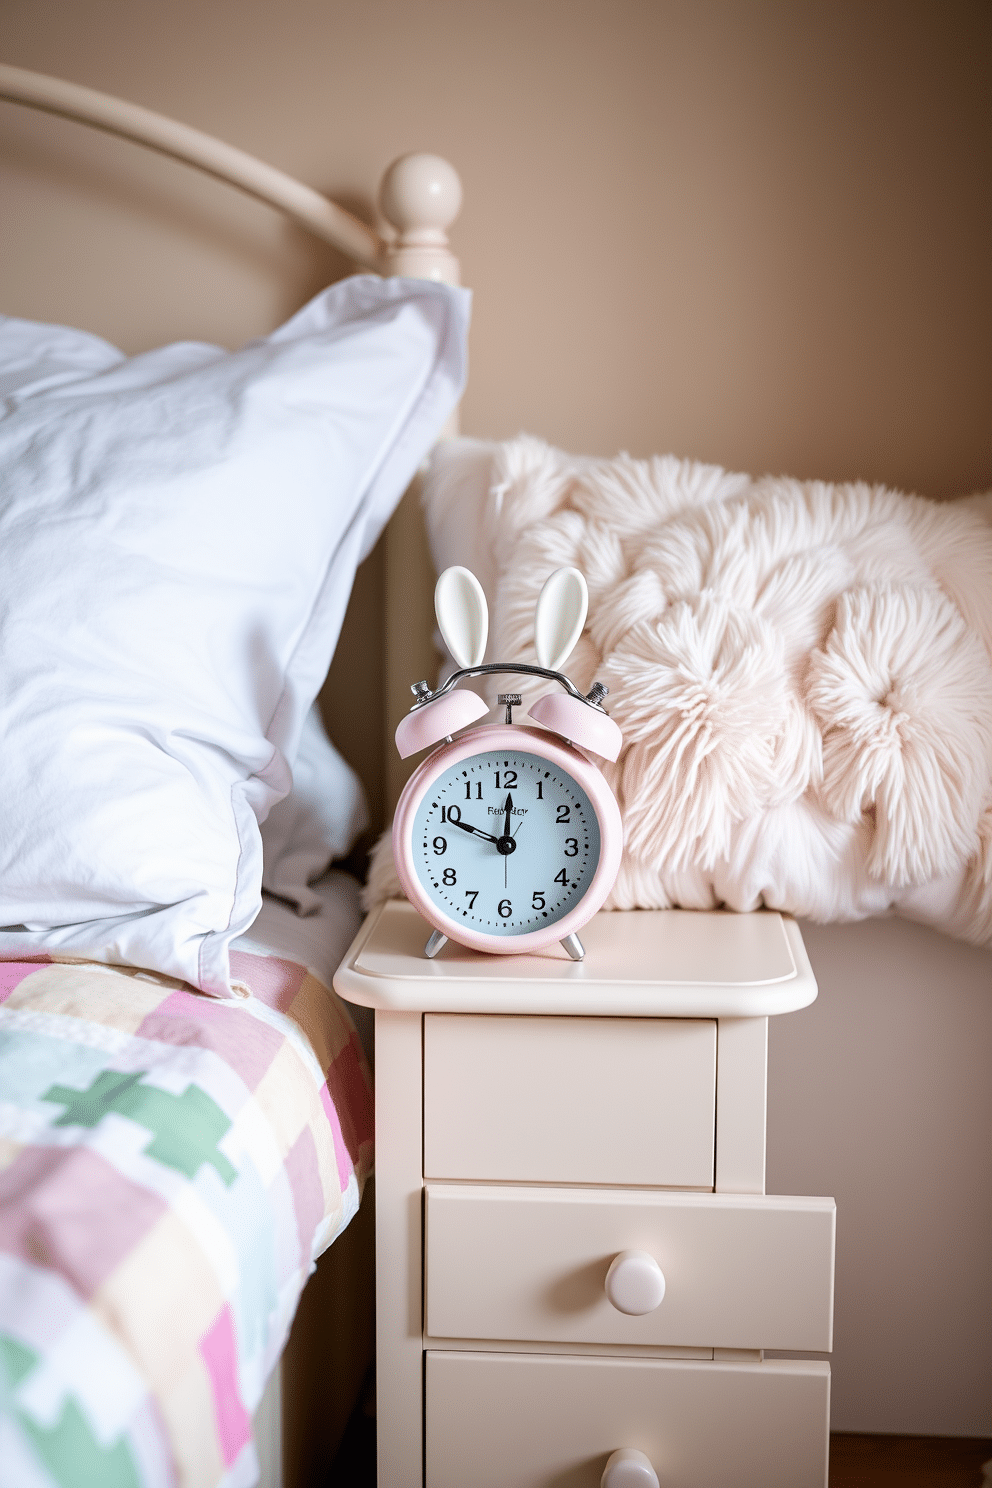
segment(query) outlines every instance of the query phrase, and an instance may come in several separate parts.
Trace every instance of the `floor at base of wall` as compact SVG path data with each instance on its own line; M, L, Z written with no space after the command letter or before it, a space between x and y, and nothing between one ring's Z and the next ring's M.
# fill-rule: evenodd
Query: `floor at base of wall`
M983 1483L982 1465L992 1457L992 1439L868 1435L837 1433L831 1435L829 1488L980 1488Z
M948 1438L866 1435L836 1433L831 1436L829 1488L983 1488L982 1464L992 1459L992 1438ZM349 1424L340 1450L324 1488L376 1488L376 1455L374 1375L370 1375Z

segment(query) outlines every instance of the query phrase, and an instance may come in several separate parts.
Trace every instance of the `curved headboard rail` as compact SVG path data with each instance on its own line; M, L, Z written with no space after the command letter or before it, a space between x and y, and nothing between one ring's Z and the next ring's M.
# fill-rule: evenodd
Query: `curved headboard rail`
M142 107L92 89L24 69L0 64L0 98L56 114L128 139L199 168L276 207L359 264L378 270L385 243L371 228L311 188L242 151L197 130Z

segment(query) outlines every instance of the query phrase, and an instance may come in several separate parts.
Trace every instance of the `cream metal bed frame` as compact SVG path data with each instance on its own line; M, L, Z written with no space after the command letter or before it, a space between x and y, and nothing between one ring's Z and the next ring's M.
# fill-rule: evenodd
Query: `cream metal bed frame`
M387 276L405 276L458 284L460 267L448 244L447 231L461 207L461 184L451 164L434 155L410 154L392 163L380 183L379 204L392 232L381 234L311 188L246 153L169 118L104 93L13 66L0 64L0 100L18 103L117 135L186 163L252 195L285 214L364 269ZM254 1419L262 1472L260 1488L295 1488L314 1480L335 1453L373 1352L373 1202L370 1194L357 1217L325 1255L304 1294L287 1351L273 1376ZM389 525L384 538L383 602L385 633L381 672L383 728L388 739L408 707L410 678L432 675L438 664L426 618L433 611L431 570L415 481ZM386 818L399 794L408 769L390 749L385 754L384 790L371 781L373 794L386 797L372 815Z

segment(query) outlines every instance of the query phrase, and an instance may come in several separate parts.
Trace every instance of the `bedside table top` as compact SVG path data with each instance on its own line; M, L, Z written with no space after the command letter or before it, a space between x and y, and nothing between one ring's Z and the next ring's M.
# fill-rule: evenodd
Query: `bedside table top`
M586 960L574 963L558 945L536 954L497 956L471 951L449 941L433 961L422 954L431 928L408 902L391 900L369 916L334 976L334 988L345 1000L384 1010L676 1017L754 1017L795 1011L816 999L816 985L797 924L790 917L766 910L748 914L675 910L601 912L581 930Z

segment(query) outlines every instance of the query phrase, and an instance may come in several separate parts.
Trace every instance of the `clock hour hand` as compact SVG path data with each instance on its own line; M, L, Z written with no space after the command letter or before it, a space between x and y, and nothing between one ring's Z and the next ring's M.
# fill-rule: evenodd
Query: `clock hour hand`
M448 824L456 827L466 832L480 837L493 843L497 843L500 839L495 836L469 824L461 820L455 820L449 817Z
M511 838L511 815L513 807L512 802L512 797L508 792L504 806L505 822L503 837Z

